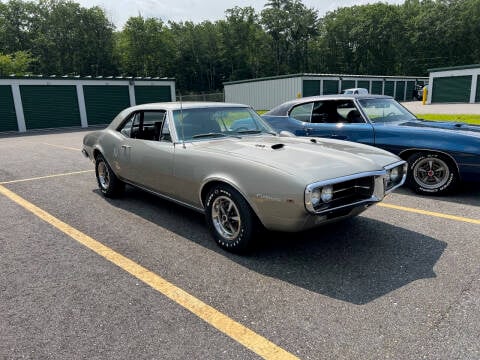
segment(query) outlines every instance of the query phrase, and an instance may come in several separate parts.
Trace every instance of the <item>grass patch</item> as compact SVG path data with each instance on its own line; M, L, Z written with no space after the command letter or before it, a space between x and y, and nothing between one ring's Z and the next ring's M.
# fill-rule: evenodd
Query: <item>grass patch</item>
M480 125L480 114L416 114L417 117L423 119L427 120L440 121L463 122L471 124Z

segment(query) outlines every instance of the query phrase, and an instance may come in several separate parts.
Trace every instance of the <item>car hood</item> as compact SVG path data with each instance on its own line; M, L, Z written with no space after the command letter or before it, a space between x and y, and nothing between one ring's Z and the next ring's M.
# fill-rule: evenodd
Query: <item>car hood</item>
M430 130L450 130L460 132L471 133L469 135L480 136L480 126L459 122L448 122L433 121L423 120L419 119L421 120L417 120L399 123L398 125L402 126L411 127L422 128Z
M308 182L318 181L364 172L382 170L384 166L402 160L395 155L380 149L365 145L351 142L327 139L318 139L265 136L250 136L240 139L234 138L220 139L209 141L193 142L192 146L199 151L213 153L223 156L228 156L243 159L277 169L277 170L303 179Z

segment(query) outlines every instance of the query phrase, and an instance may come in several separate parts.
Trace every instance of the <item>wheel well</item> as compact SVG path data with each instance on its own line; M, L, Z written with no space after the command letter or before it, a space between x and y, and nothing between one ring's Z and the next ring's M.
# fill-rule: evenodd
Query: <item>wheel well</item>
M440 155L444 157L449 162L454 166L457 172L458 176L459 172L458 166L454 158L450 155L446 153L439 151L427 149L410 149L402 152L398 155L404 160L407 161L412 155L417 153L434 154Z
M101 152L97 149L94 149L93 153L93 157L95 161L97 157Z
M212 180L204 185L200 193L202 204L205 208L205 204L207 195L212 188L217 185L222 185L227 186L239 193L239 195L243 197L247 204L250 208L254 217L255 217L256 221L263 226L263 224L256 212L252 206L242 193L239 192L235 187L228 183L224 181L218 180Z
M231 185L227 183L222 181L214 180L215 181L211 181L205 184L201 190L201 197L202 205L205 206L206 197L208 193L214 186L219 185L224 185L232 187L231 186Z

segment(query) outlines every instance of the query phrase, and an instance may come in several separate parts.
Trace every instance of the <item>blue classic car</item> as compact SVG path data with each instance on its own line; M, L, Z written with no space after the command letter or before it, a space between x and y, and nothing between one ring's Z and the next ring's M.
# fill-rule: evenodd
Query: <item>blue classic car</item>
M450 192L456 188L461 181L480 181L480 126L461 123L428 121L417 118L391 97L378 95L353 95L341 94L300 98L281 104L262 116L276 131L288 131L298 136L325 137L352 141L376 146L396 154L409 163L407 184L419 194L442 194Z

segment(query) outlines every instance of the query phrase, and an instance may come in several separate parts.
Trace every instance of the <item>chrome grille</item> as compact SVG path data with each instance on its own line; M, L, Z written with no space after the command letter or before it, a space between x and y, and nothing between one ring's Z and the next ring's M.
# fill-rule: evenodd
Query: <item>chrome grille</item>
M359 202L360 201L369 199L372 197L374 189L374 179L373 175L368 177L359 178L333 184L333 198L329 203L323 204L316 210L322 210L330 208L335 208Z

